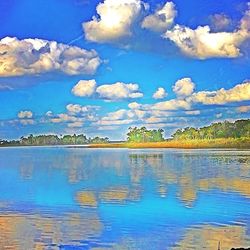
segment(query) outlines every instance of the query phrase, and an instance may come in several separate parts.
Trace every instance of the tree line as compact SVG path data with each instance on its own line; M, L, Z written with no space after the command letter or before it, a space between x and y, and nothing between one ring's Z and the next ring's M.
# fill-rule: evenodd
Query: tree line
M211 125L199 128L187 127L182 129L178 129L172 134L171 138L174 140L207 140L221 138L250 138L250 119L246 119L244 120L238 120L234 122L225 121L211 124ZM11 145L77 145L92 144L109 143L109 137L102 138L97 136L93 138L87 138L87 136L83 134L75 135L60 135L62 136L54 135L39 135L35 136L32 134L26 137L21 137L20 140L14 140L10 141L4 140L0 140L0 146ZM137 143L144 142L160 142L165 140L163 135L164 131L163 129L157 129L150 130L145 127L129 127L127 135L127 142L133 142Z
M170 136L174 140L202 140L206 139L208 140L212 139L225 138L250 138L250 119L245 120L238 120L234 122L225 121L223 122L214 123L208 126L200 127L202 128L187 127L182 129L178 129L175 133ZM155 130L149 130L144 127L139 128L135 127L130 127L127 134L127 142L159 142L164 141L163 133L165 131L161 129Z
M95 143L106 143L110 142L108 137L102 138L104 137L99 137L97 136L93 138L87 138L87 136L83 134L75 135L77 134L71 135L65 135L61 136L55 135L38 135L36 136L32 134L28 135L30 136L25 137L23 136L18 140L6 141L8 140L0 140L0 145L22 145L26 146L31 145L37 146L42 145L81 145Z
M248 120L238 120L234 122L225 121L211 124L211 125L200 128L187 127L183 129L179 129L171 136L175 140L191 140L198 139L202 140L207 139L228 138L244 138L242 137L250 138L250 119L246 119Z

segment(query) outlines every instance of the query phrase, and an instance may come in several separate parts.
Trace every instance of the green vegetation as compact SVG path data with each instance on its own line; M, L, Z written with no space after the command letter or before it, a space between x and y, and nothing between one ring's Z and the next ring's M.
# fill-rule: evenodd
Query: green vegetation
M164 141L163 134L164 130L160 129L156 130L148 130L144 127L139 128L135 127L134 128L130 127L129 130L129 132L127 134L127 141L130 142L137 142L135 143L142 142L157 142Z
M9 141L5 140L0 140L0 146L14 146L23 145L27 146L54 145L82 145L91 144L91 147L96 147L119 148L123 147L130 148L250 148L250 119L238 120L234 122L229 122L227 121L215 123L205 127L197 128L188 127L183 129L179 129L173 134L171 139L164 140L163 135L163 129L153 130L149 130L144 127L139 128L135 127L134 128L130 127L127 134L127 142L119 143L110 143L107 137L104 138L100 137L88 138L84 134L76 135L65 135L61 136L53 135L41 135L35 136L31 134L27 137L22 137L18 140Z
M249 138L250 140L250 119L246 120L238 120L234 122L225 121L223 122L214 123L209 126L204 127L200 128L196 128L188 127L184 129L179 129L171 136L175 140L202 140L206 139L208 140L222 138Z
M33 146L54 145L82 145L94 143L107 143L109 142L109 138L105 137L106 138L98 137L92 138L88 138L84 135L83 134L77 135L76 134L72 135L65 135L61 136L55 135L39 135L35 136L31 134L27 137L21 137L19 141L14 141L0 140L0 145L3 146L19 146L17 145L24 146Z
M240 120L233 122L226 121L222 122L214 123L208 126L200 128L187 127L183 129L179 129L171 136L173 140L178 140L182 141L191 140L207 140L218 139L227 138L225 139L234 138L250 138L250 119L246 120ZM148 130L144 127L139 128L135 127L134 128L130 127L127 136L127 142L132 143L158 142L164 141L163 134L164 131L162 129L154 130Z

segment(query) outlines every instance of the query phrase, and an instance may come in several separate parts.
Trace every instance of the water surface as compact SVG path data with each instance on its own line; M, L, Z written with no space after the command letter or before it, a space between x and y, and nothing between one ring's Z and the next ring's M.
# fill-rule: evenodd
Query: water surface
M0 249L141 249L145 250L178 249L218 249L218 243L221 250L237 247L250 247L250 151L230 150L193 150L155 149L149 150L68 148L52 147L20 147L18 148L0 148Z

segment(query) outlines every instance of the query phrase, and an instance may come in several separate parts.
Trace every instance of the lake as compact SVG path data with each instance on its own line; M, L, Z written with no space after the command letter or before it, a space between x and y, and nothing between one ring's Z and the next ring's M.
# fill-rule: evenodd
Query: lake
M250 247L250 150L202 150L150 149L146 150L134 149L102 149L47 147L14 147L12 148L0 148L0 249L20 249L24 250L35 249L94 249L141 249L145 250L180 249L230 249L234 247Z

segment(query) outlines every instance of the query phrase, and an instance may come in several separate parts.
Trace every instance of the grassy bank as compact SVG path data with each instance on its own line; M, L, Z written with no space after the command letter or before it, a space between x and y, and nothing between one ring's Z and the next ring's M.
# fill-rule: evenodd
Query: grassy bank
M206 148L239 148L250 149L250 139L248 138L235 138L237 139L231 138L226 139L222 139L200 140L169 140L161 142L156 142L134 143L130 143L126 142L122 143L115 143L95 144L91 144L87 147L92 148L181 148L185 149Z

